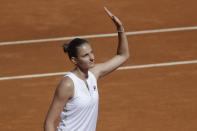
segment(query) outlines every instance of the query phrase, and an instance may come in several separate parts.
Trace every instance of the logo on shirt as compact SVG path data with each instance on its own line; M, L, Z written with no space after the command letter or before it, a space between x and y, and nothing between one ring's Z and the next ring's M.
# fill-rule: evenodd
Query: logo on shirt
M94 87L94 92L96 90L96 86L94 84L93 89Z

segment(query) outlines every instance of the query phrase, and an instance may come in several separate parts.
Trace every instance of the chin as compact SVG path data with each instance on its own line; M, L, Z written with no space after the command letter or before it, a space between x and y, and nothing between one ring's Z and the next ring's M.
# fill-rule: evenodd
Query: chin
M96 65L94 64L92 64L88 67L91 68L92 68Z

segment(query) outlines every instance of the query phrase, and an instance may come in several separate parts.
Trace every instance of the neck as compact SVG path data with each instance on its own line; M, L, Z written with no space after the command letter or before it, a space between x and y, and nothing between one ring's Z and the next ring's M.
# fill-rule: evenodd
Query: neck
M73 70L73 74L74 72L79 78L83 79L87 79L88 77L88 70L84 70L78 67L77 67Z

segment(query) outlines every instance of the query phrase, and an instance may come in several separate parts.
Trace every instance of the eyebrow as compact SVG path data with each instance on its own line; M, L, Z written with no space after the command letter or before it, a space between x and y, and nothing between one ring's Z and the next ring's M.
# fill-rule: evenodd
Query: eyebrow
M89 51L91 52L86 53L83 55L81 56L85 56L89 54L89 53L93 53L93 50Z

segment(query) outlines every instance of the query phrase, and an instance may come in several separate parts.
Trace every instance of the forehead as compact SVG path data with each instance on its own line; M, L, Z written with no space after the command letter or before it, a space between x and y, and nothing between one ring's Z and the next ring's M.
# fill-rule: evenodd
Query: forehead
M85 44L80 45L82 46L77 47L78 51L79 56L80 54L84 54L92 51L92 48L90 44L89 43L85 43Z

